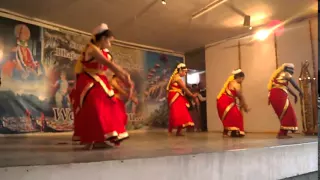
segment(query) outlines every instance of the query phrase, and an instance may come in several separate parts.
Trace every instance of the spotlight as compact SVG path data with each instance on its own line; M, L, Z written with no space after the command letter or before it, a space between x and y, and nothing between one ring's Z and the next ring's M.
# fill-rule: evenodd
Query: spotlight
M251 27L250 25L249 30L252 30L252 26Z
M260 30L256 32L254 36L255 39L261 41L265 41L263 40L267 39L271 32L269 31L271 30Z
M166 1L164 0L161 1L163 5L166 5Z

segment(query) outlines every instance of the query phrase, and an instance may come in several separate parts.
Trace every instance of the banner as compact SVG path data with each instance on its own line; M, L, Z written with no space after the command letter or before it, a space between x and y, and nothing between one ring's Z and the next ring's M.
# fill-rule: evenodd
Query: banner
M155 127L160 127L164 128L167 127L168 121L168 109L166 96L167 94L166 89L168 81L172 74L175 68L179 63L183 62L183 58L169 55L161 54L153 52L145 52L144 55L145 59L144 76L145 79L144 102L146 104L145 113L145 120L148 126Z
M68 32L63 32L52 30L5 18L0 18L0 70L2 81L0 88L0 134L10 133L47 132L55 132L72 131L73 127L73 115L68 95L75 82L74 65L85 46L89 41L90 37ZM128 130L155 127L167 127L168 115L168 109L166 99L166 85L175 67L178 63L183 62L183 58L169 55L135 49L126 47L112 46L111 51L116 63L120 65L130 73L131 77L135 84L135 94L139 101L138 106L123 97L125 102L128 116ZM106 74L110 77L113 73L110 71Z
M52 113L50 114L46 114L46 126L56 131L71 131L73 128L73 115L70 103L69 94L75 82L75 78L74 69L75 63L78 59L90 38L87 36L82 36L78 34L74 34L56 31L48 29L43 29L43 56L42 63L47 73L46 75L47 79L47 86L48 90L46 94L49 100Z

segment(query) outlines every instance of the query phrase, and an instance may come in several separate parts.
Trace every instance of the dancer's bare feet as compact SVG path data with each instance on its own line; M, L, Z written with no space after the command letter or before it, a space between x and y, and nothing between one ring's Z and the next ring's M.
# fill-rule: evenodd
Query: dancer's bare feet
M85 144L84 148L82 149L87 150L92 150L94 146L94 143L89 143L91 144Z

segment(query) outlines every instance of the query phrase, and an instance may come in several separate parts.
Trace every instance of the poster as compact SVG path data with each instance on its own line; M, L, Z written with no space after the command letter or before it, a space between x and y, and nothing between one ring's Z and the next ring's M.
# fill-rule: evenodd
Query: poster
M47 90L46 94L49 102L49 106L51 109L51 114L46 114L47 126L56 131L72 131L73 127L73 114L70 103L69 94L75 82L75 78L74 69L75 63L78 59L86 45L90 40L88 36L82 36L78 34L74 34L69 32L60 32L53 30L43 28L43 56L42 63L47 71L46 80Z
M1 54L0 61L0 70L2 81L0 92L0 133L18 133L35 132L40 130L41 123L45 114L49 113L49 103L46 97L46 93L47 88L46 81L46 70L41 61L42 54L41 29L40 27L12 20L4 18L0 18L0 50Z
M68 95L75 82L74 66L76 61L89 41L89 37L84 35L57 31L5 18L0 18L0 71L2 82L0 89L0 134L32 133L33 132L61 132L73 130L73 115ZM135 90L134 95L139 99L139 104L135 104L123 97L125 103L128 116L128 125L127 129L131 130L155 127L166 128L168 119L168 109L166 99L166 86L171 74L178 63L183 62L183 58L169 55L115 45L110 49L116 63L121 66L130 73L131 77L135 84ZM113 73L109 71L107 74L109 78Z

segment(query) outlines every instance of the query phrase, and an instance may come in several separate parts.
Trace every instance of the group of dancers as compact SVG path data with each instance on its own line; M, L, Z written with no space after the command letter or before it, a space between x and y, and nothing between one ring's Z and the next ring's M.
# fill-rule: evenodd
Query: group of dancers
M294 73L294 64L286 63L273 72L268 84L269 95L268 100L268 104L271 104L280 121L280 129L276 138L282 139L291 138L288 134L289 130L293 132L298 131L296 114L289 99L289 92L294 98L294 102L297 103L298 97L289 86L289 82L299 93L300 98L303 98L303 93L295 81L292 77ZM250 109L247 104L241 90L241 85L245 78L245 74L241 69L233 70L231 77L230 75L217 97L217 109L219 117L222 122L224 128L223 133L223 137L241 137L245 136L243 117L242 111L248 113ZM191 126L195 126L187 109L190 105L184 96L187 95L194 98L195 102L197 102L197 94L192 94L185 85L181 78L186 75L187 71L185 64L179 64L173 73L169 81L167 89L168 91L169 119L169 125L168 130L171 134L173 127L177 129L176 135L181 136L181 130L186 127Z
M295 112L291 103L289 99L289 92L294 98L294 102L297 103L298 97L294 92L289 86L289 82L299 93L300 98L302 98L303 94L301 90L293 78L294 70L294 64L289 63L285 63L273 72L268 84L268 106L270 103L273 108L280 121L280 129L276 137L282 139L292 138L288 134L289 130L290 131L294 132L298 130L297 123L297 118ZM235 70L225 83L218 96L217 97L217 108L219 116L223 124L224 128L223 133L224 137L230 136L233 137L241 137L245 136L243 119L242 110L247 113L250 111L241 90L241 85L245 77L244 71L243 73L241 69L237 69L239 70ZM236 103L238 99L239 103Z
M74 130L73 141L79 141L89 150L109 146L106 142L115 146L119 146L121 142L130 137L125 128L127 121L127 117L124 103L119 96L125 96L134 103L138 103L137 98L133 96L134 84L131 79L129 73L113 61L112 56L108 49L111 45L114 38L112 33L106 24L102 24L94 29L90 43L88 44L77 62L75 69L76 77L76 82L74 87L70 94L70 99L73 107L74 117ZM245 77L244 72L240 69L234 71L225 83L217 98L217 106L218 114L224 126L223 137L241 137L245 136L242 111L249 112L250 110L241 91L241 85ZM304 96L292 77L294 70L294 64L284 64L273 73L268 86L269 92L269 104L271 104L279 118L281 125L277 138L289 138L288 131L297 131L297 119L293 108L288 98L288 93L292 94L295 98L295 104L297 101L297 96L288 86L290 82L299 92L300 97ZM168 94L167 99L169 110L169 116L168 131L170 135L176 128L176 136L182 136L182 129L195 125L188 111L189 103L185 96L189 96L193 98L194 102L198 103L198 94L190 92L182 78L187 75L188 69L184 63L178 64L169 80L167 87ZM114 74L109 83L106 72L109 68Z

